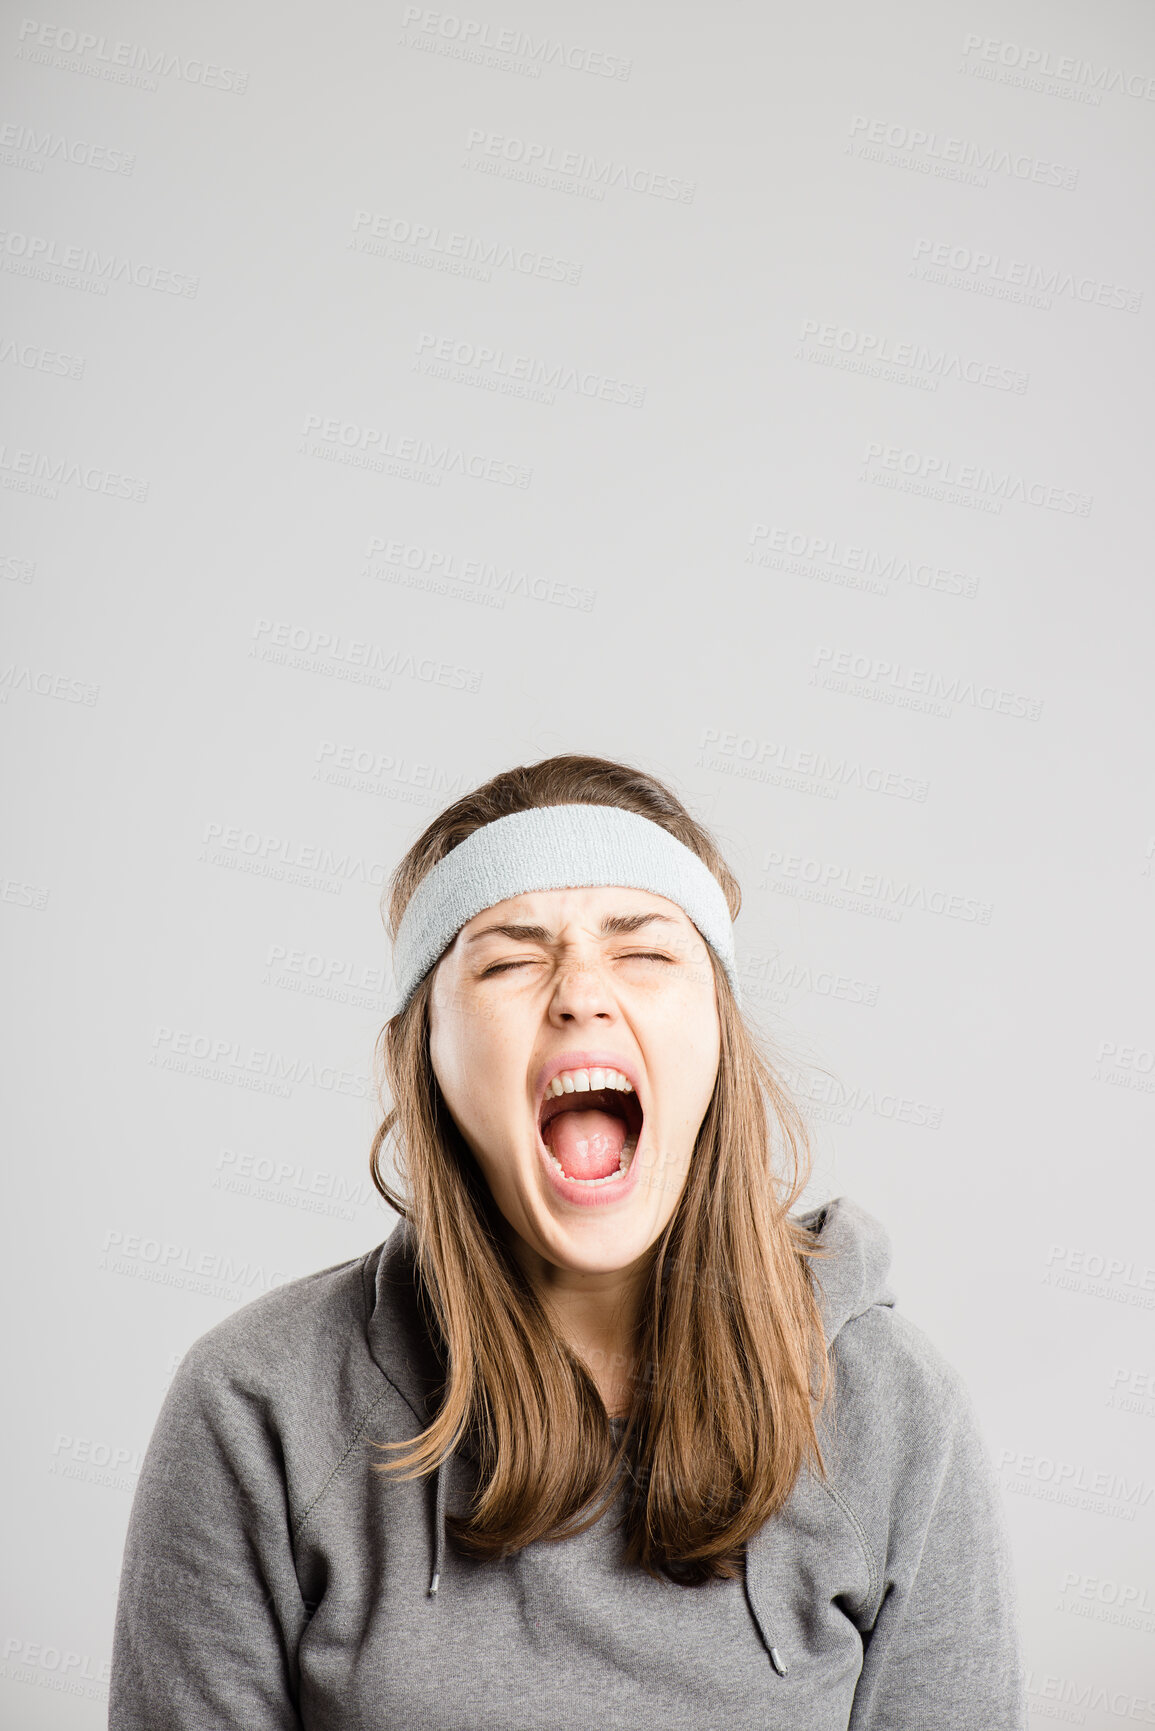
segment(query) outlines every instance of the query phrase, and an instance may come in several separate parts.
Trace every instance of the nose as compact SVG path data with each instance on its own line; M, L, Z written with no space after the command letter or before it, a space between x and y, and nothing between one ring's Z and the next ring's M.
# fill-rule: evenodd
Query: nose
M572 1026L602 1020L612 1020L617 1013L605 968L598 961L578 956L570 956L559 962L549 1009L550 1020L557 1026Z

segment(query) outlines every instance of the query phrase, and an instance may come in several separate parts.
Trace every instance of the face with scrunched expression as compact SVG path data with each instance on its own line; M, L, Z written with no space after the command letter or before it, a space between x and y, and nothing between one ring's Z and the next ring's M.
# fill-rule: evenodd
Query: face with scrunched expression
M467 923L436 966L430 1003L432 1064L446 1104L507 1223L526 1246L555 1267L595 1273L627 1269L654 1244L674 1212L717 1077L720 1041L716 986L707 946L688 916L674 903L649 891L599 886L524 893L488 908Z

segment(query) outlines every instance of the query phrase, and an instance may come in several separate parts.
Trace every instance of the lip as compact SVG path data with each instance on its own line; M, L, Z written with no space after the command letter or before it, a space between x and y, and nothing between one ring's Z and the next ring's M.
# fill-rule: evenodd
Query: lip
M639 1156L645 1134L645 1111L634 1066L616 1054L607 1051L569 1050L553 1056L542 1065L535 1078L534 1125L539 1161L552 1191L559 1200L583 1209L596 1209L616 1206L628 1198L636 1188L640 1169ZM604 1185L591 1185L567 1178L558 1171L540 1134L540 1117L546 1089L555 1076L567 1070L611 1068L620 1072L630 1081L643 1113L643 1122L636 1148L623 1178Z

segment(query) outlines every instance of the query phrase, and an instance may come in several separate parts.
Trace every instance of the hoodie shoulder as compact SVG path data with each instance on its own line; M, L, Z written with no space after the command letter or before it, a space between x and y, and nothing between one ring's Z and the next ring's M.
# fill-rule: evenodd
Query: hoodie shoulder
M947 1419L967 1396L961 1378L927 1334L899 1310L890 1282L891 1242L883 1225L851 1198L839 1197L799 1219L816 1233L823 1254L811 1262L819 1293L829 1351L837 1370L841 1398L878 1407L880 1414L895 1405L909 1412L913 1405L928 1416L932 1410Z
M245 1304L194 1341L176 1370L154 1433L152 1449L178 1458L198 1438L212 1437L239 1473L254 1474L270 1494L276 1478L295 1516L303 1516L370 1415L398 1396L371 1355L366 1329L374 1279L385 1245L379 1245L362 1256L286 1283Z
M826 1473L819 1485L808 1475L801 1489L802 1498L824 1495L839 1509L865 1558L870 1582L860 1597L846 1599L854 1621L868 1638L851 1721L857 1726L1025 1727L1011 1557L998 1485L977 1412L964 1379L931 1338L899 1310L889 1286L889 1242L882 1226L848 1198L839 1198L804 1219L828 1254L810 1263L822 1296L832 1377L831 1397L819 1417L819 1441Z
M831 1254L811 1264L822 1293L832 1377L831 1397L820 1418L820 1441L829 1476L825 1487L866 1540L872 1576L881 1587L900 1552L915 1550L952 1463L966 1458L972 1486L985 1474L984 1444L965 1381L930 1337L898 1309L888 1282L890 1249L886 1231L863 1209L845 1197L804 1218Z
M309 1381L320 1364L333 1364L353 1336L365 1334L364 1280L380 1254L379 1247L361 1256L280 1285L246 1303L198 1337L187 1350L180 1372L205 1377L220 1377L272 1392L280 1381Z

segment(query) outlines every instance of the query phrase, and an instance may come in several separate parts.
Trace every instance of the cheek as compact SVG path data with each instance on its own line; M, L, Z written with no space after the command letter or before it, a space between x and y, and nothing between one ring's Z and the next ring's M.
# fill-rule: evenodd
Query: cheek
M451 1011L436 1013L431 1024L430 1054L434 1072L451 1113L467 1140L474 1144L493 1140L507 1120L517 1092L510 1073L509 1041L501 1039L501 1025L494 1017L480 1014L460 995Z
M700 1062L703 1054L720 1050L720 1027L717 1005L712 985L696 981L686 982L659 1005L650 1030L651 1037L660 1038L670 1051L677 1051L682 1061L691 1053Z
M668 1024L664 1042L670 1061L663 1060L662 1071L669 1079L675 1097L700 1120L713 1093L721 1050L720 1030L713 1002L704 1003L699 995L695 995L682 1006L682 1013Z
M430 1056L435 1075L450 1110L459 1123L468 1118L470 1098L475 1094L469 1079L476 1075L480 1066L472 1048L473 1032L470 1017L462 1011L460 1004L440 1009L433 1017L430 1034Z

